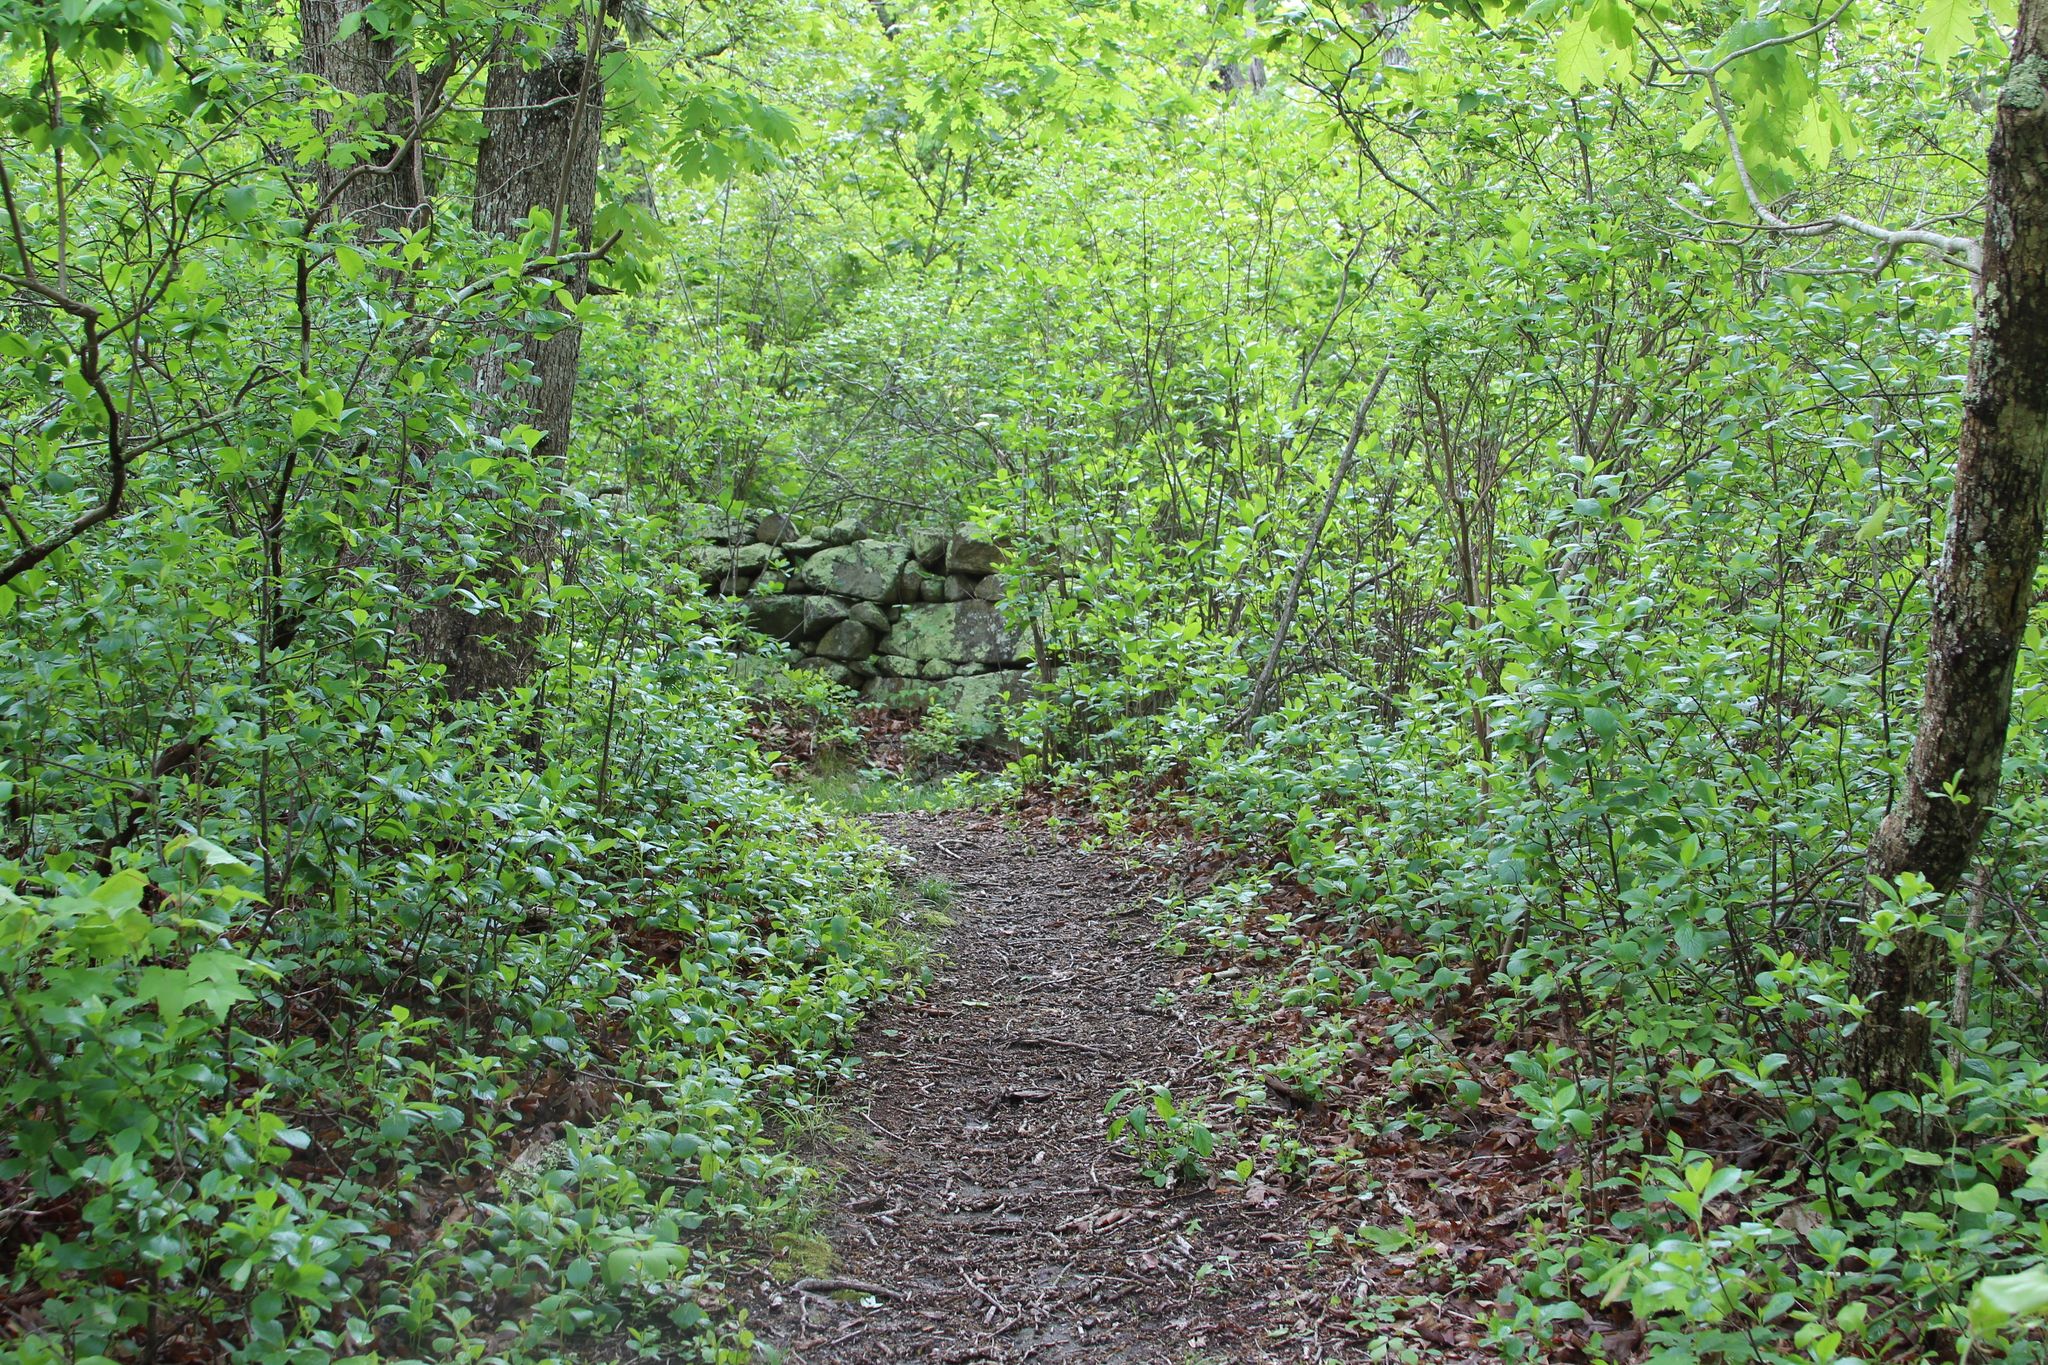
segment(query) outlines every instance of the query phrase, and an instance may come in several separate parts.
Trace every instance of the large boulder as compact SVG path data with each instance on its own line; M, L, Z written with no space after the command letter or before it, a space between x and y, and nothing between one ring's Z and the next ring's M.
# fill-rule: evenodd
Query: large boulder
M887 652L908 659L1003 664L1014 662L1022 658L1022 634L1004 621L1000 608L994 603L972 600L904 608L883 646Z
M978 577L997 569L1003 558L1003 547L978 526L966 525L958 529L950 539L947 550L945 568L949 574Z
M944 529L923 529L910 531L909 542L911 553L921 567L933 573L943 573L950 535Z
M865 539L819 552L804 562L793 577L800 586L818 592L875 602L894 601L901 571L907 556L907 547L900 542Z
M864 659L874 652L878 636L858 620L849 617L830 628L815 644L814 653L819 657L848 661Z

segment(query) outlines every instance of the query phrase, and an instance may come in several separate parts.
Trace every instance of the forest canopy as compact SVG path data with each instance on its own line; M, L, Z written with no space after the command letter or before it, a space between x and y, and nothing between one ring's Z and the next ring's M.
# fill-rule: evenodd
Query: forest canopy
M907 804L939 799L917 771L972 766L942 798L1033 820L1056 808L1134 858L1193 848L1228 870L1166 899L1162 946L1235 983L1207 1008L1232 1030L1208 1094L1157 1109L1160 1132L1202 1132L1160 1179L1315 1200L1325 1255L1420 1255L1402 1306L1333 1302L1331 1319L1389 1360L2040 1361L2048 1312L2048 680L2036 648L2048 417L2048 9L2035 0L1346 0L735 0L730 5L606 0L0 0L0 1358L32 1362L768 1359L735 1286L821 1198L805 1118L855 1068L862 1017L931 980L917 892L845 784L849 764ZM797 545L896 546L875 593L840 592L850 655L796 657L765 626L800 574ZM901 683L983 676L952 654L883 664L902 611L985 603L1020 665L986 712ZM1515 1206L1421 1220L1378 1198L1392 1169L1515 1172ZM878 758L884 699L916 694L909 764ZM1412 1324L1455 1302L1457 1349ZM948 567L946 531L990 554Z

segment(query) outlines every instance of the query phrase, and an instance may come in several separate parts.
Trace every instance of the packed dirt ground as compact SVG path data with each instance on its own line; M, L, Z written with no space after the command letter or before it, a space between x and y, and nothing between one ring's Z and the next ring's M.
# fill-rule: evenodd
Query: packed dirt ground
M1135 1081L1165 1083L1177 1095L1204 1091L1204 1019L1183 993L1196 972L1159 954L1152 914L1168 874L1132 870L1116 859L1010 829L994 816L916 813L876 817L885 836L914 855L916 875L942 877L956 893L925 997L879 1011L862 1029L860 1077L836 1097L813 1156L837 1176L837 1200L820 1229L834 1255L822 1273L757 1283L753 1327L795 1362L1174 1362L1314 1361L1346 1358L1328 1305L1343 1297L1345 1270L1309 1254L1306 1212L1278 1191L1194 1182L1160 1186L1106 1139L1109 1100Z

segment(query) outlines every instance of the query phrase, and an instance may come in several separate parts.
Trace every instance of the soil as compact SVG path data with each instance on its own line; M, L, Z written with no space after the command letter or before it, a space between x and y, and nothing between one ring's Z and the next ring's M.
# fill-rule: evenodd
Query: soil
M836 1175L836 1201L819 1230L834 1250L832 1265L788 1282L761 1281L748 1296L754 1331L792 1362L1087 1362L1091 1365L1341 1360L1347 1356L1329 1305L1347 1289L1345 1268L1309 1256L1307 1212L1277 1190L1202 1182L1161 1186L1107 1141L1105 1105L1129 1084L1166 1083L1176 1095L1212 1094L1201 1012L1181 995L1194 973L1158 953L1153 913L1166 876L1008 829L989 816L920 813L875 817L883 834L915 857L915 875L944 877L956 892L929 992L872 1014L859 1037L863 1066L838 1096L811 1158Z

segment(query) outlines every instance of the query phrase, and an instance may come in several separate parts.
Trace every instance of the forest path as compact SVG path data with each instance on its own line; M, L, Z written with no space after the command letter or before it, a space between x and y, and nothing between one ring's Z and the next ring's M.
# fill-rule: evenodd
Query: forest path
M1333 1287L1328 1270L1302 1258L1307 1223L1277 1196L1252 1204L1238 1189L1160 1188L1105 1143L1105 1104L1131 1081L1166 1082L1180 1095L1205 1091L1201 1019L1174 998L1185 971L1155 950L1154 897L1164 883L1038 833L1026 837L985 815L916 813L873 817L878 830L916 858L915 875L944 877L957 893L926 997L877 1010L860 1031L861 1072L832 1103L834 1122L811 1156L838 1176L837 1199L821 1228L837 1255L829 1275L759 1287L750 1304L756 1333L804 1365L874 1362L1087 1362L1091 1365L1332 1360L1344 1355L1317 1330Z

